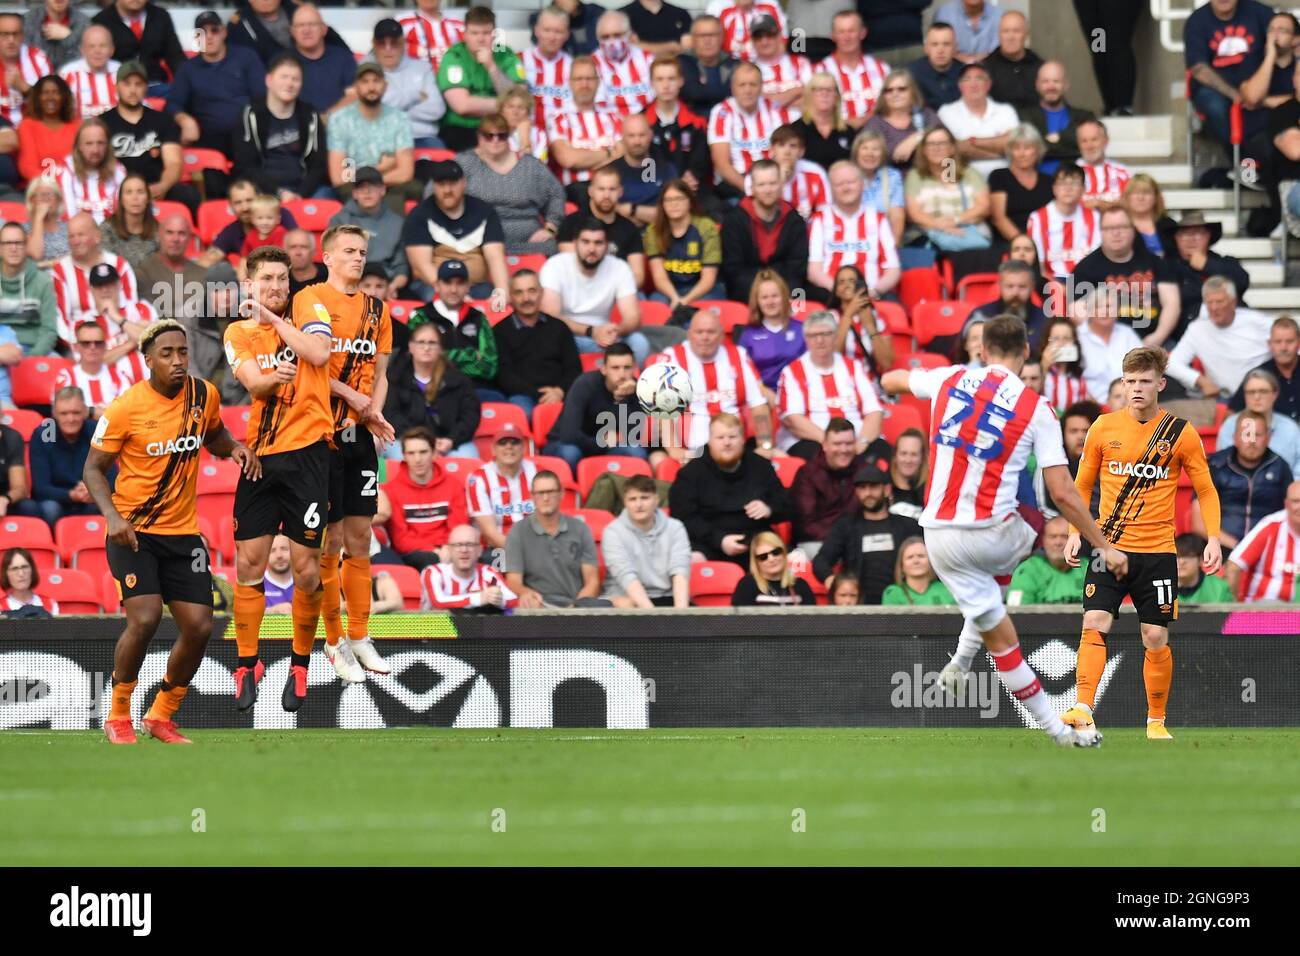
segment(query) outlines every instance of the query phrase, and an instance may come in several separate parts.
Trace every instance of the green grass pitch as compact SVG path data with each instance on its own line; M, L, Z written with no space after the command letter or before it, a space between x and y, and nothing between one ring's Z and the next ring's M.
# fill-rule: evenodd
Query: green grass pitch
M144 738L137 747L111 747L95 732L10 731L0 734L0 845L7 865L510 864L1218 865L1291 864L1299 857L1300 730L1175 729L1172 743L1148 742L1139 730L1109 729L1100 751L1059 750L1037 732L1013 730L578 730L192 731L195 747L169 747Z

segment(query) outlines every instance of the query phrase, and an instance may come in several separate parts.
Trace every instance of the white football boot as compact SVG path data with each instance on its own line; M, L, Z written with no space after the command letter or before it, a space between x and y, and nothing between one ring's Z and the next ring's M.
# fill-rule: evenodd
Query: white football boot
M365 672L359 663L347 639L342 637L336 646L331 647L327 642L324 646L325 654L334 667L339 678L345 683L363 683L366 678Z

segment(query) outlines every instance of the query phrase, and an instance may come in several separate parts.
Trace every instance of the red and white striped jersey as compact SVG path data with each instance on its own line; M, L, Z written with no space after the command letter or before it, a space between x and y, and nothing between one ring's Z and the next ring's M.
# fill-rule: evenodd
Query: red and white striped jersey
M1300 571L1300 534L1291 528L1284 509L1265 517L1250 529L1227 558L1250 575L1242 599L1248 602L1273 599L1290 602L1295 595L1296 576Z
M523 71L529 92L533 96L535 107L534 126L544 126L555 116L568 110L572 103L572 93L569 82L573 56L563 50L553 59L547 60L535 46L520 53Z
M931 470L925 508L919 523L924 527L986 527L1000 523L1016 511L1019 478L1032 452L1040 469L1067 464L1059 421L1045 398L1029 389L1016 375L996 363L973 371L963 366L911 370L909 384L914 396L932 400Z
M724 411L739 415L743 407L755 407L766 403L759 374L745 348L724 340L711 360L703 360L691 350L688 343L681 343L651 358L649 364L667 361L685 370L692 384L693 399L686 413L677 420L681 423L678 437L685 447L693 451L707 445L709 425L713 416Z
M94 307L88 279L88 269L78 266L69 254L56 261L50 269L54 283L58 313L57 320L59 341L70 348L75 339L74 330L79 321L94 317ZM124 257L104 251L100 260L113 266L117 270L121 283L120 307L135 299L137 292L137 283L132 268Z
M1063 215L1054 200L1029 215L1027 233L1036 245L1041 263L1048 267L1054 276L1070 275L1077 262L1100 245L1100 213L1079 204L1071 216Z
M495 519L502 533L508 534L514 522L534 512L534 504L531 498L530 488L538 468L533 461L523 460L519 474L512 478L502 475L495 462L488 462L473 472L466 483L467 510L470 517L491 516Z
M578 112L570 111L559 114L553 118L546 132L550 142L565 141L575 148L597 150L611 149L620 141L622 133L622 115L603 111L598 108ZM592 169L571 170L560 166L560 180L565 184L590 181Z
M878 99L886 77L891 68L865 53L856 65L843 65L833 53L815 65L814 72L827 72L835 78L841 95L845 119L850 120L867 116Z
M746 60L754 59L755 55L750 32L750 26L753 20L762 15L767 15L776 20L783 37L789 38L789 26L784 12L779 4L770 0L760 0L746 9L739 5L733 0L714 0L709 4L707 12L719 18L723 33L723 48L734 56Z
M549 163L549 140L546 130L543 126L533 124L530 129L529 138L529 153L545 165ZM509 138L509 146L518 158L523 156L526 151L521 148L520 142L516 133L512 131Z
M7 77L8 63L0 63L0 111L16 129L22 120L22 107L26 94L16 86L9 83ZM41 49L22 44L16 64L24 81L29 87L51 72L47 57Z
M1045 372L1042 393L1054 410L1062 412L1071 405L1088 397L1087 387L1083 379L1068 372L1062 372L1053 367Z
M120 64L115 60L110 60L103 70L94 71L82 57L64 66L59 75L69 86L73 94L75 107L82 119L95 117L117 105L116 74Z
M793 206L802 218L808 220L830 201L831 192L828 178L824 169L819 164L806 160L798 159L792 177L783 184L783 198ZM746 174L744 182L746 195L752 195L752 185L750 176Z
M83 178L76 176L70 157L62 167L58 168L56 175L63 194L65 209L65 217L69 218L81 212L90 213L99 224L110 216L115 206L118 190L126 175L125 165L114 162L114 175L108 180L103 179L98 172L90 172Z
M119 306L124 320L147 325L159 320L159 315L150 302L141 300L127 301ZM135 348L117 362L119 372L133 382L144 381L149 375L142 353ZM97 314L90 317L104 329L110 350L126 343L130 339L121 324L106 316Z
M833 417L843 417L853 424L855 432L859 432L865 416L882 410L874 389L861 363L837 353L832 353L832 362L829 370L815 366L810 353L806 352L781 371L778 389L778 409L782 423L777 439L778 446L786 451L800 439L784 426L786 415L806 415L817 426L824 429Z
M591 54L597 65L601 85L597 97L597 108L615 112L622 116L642 112L655 98L650 76L650 67L653 57L644 50L632 45L628 54L622 62L614 63L599 49Z
M737 171L746 174L757 160L771 158L770 135L781 123L778 112L769 101L761 97L753 113L743 111L733 96L728 98L713 107L709 116L707 142L710 146L716 143L729 143L731 162ZM715 173L715 183L722 182L721 176Z
M399 23L406 34L407 54L413 58L429 60L436 75L441 57L453 45L463 40L465 23L461 19L446 17L431 19L418 10L399 18Z
M101 407L106 406L136 381L133 368L128 355L115 364L102 366L98 373L92 375L84 370L79 363L60 370L55 383L56 390L66 387L74 386L80 389L88 405Z
M503 607L512 607L518 602L518 595L509 589L502 575L488 565L477 564L469 576L464 578L458 576L450 564L440 563L427 566L421 574L422 610L470 608L483 606L482 592L489 587L496 586L502 591Z
M762 76L762 96L775 100L775 95L796 87L801 87L811 78L813 71L810 61L801 56L785 53L777 60L770 63L755 59L755 63L760 69ZM787 106L774 108L781 124L793 123L801 117L801 99L796 99Z
M851 322L851 332L846 338L844 348L844 355L848 358L861 361L869 379L875 381L866 362L866 356L874 354L871 336L887 332L886 322L877 315L875 322L876 328L872 330L865 328L862 323L861 314L854 316ZM839 310L831 310L838 320L841 316ZM859 339L861 344L859 348Z
M886 215L873 208L860 208L852 214L844 214L833 204L828 204L810 221L809 262L821 262L825 271L833 277L843 266L855 265L864 276L870 289L876 287L884 270L899 268L899 260L891 228Z
M1099 200L1110 203L1119 202L1123 191L1129 181L1131 173L1127 167L1122 164L1106 160L1096 164L1087 164L1081 159L1076 162L1085 171L1085 184L1083 201Z

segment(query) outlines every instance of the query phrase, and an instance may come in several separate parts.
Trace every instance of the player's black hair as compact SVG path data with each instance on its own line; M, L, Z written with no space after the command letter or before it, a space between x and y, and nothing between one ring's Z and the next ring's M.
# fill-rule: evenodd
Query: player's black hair
M1176 552L1178 557L1191 557L1200 558L1207 544L1207 540L1196 533L1187 532L1176 536L1175 541Z

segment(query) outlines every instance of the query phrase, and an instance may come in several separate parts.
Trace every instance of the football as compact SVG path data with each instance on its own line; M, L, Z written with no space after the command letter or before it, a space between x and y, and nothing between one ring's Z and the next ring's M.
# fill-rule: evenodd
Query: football
M693 398L693 389L688 375L682 368L667 362L661 362L649 366L640 374L636 389L637 397L643 410L652 417L660 419L674 419L686 410Z

